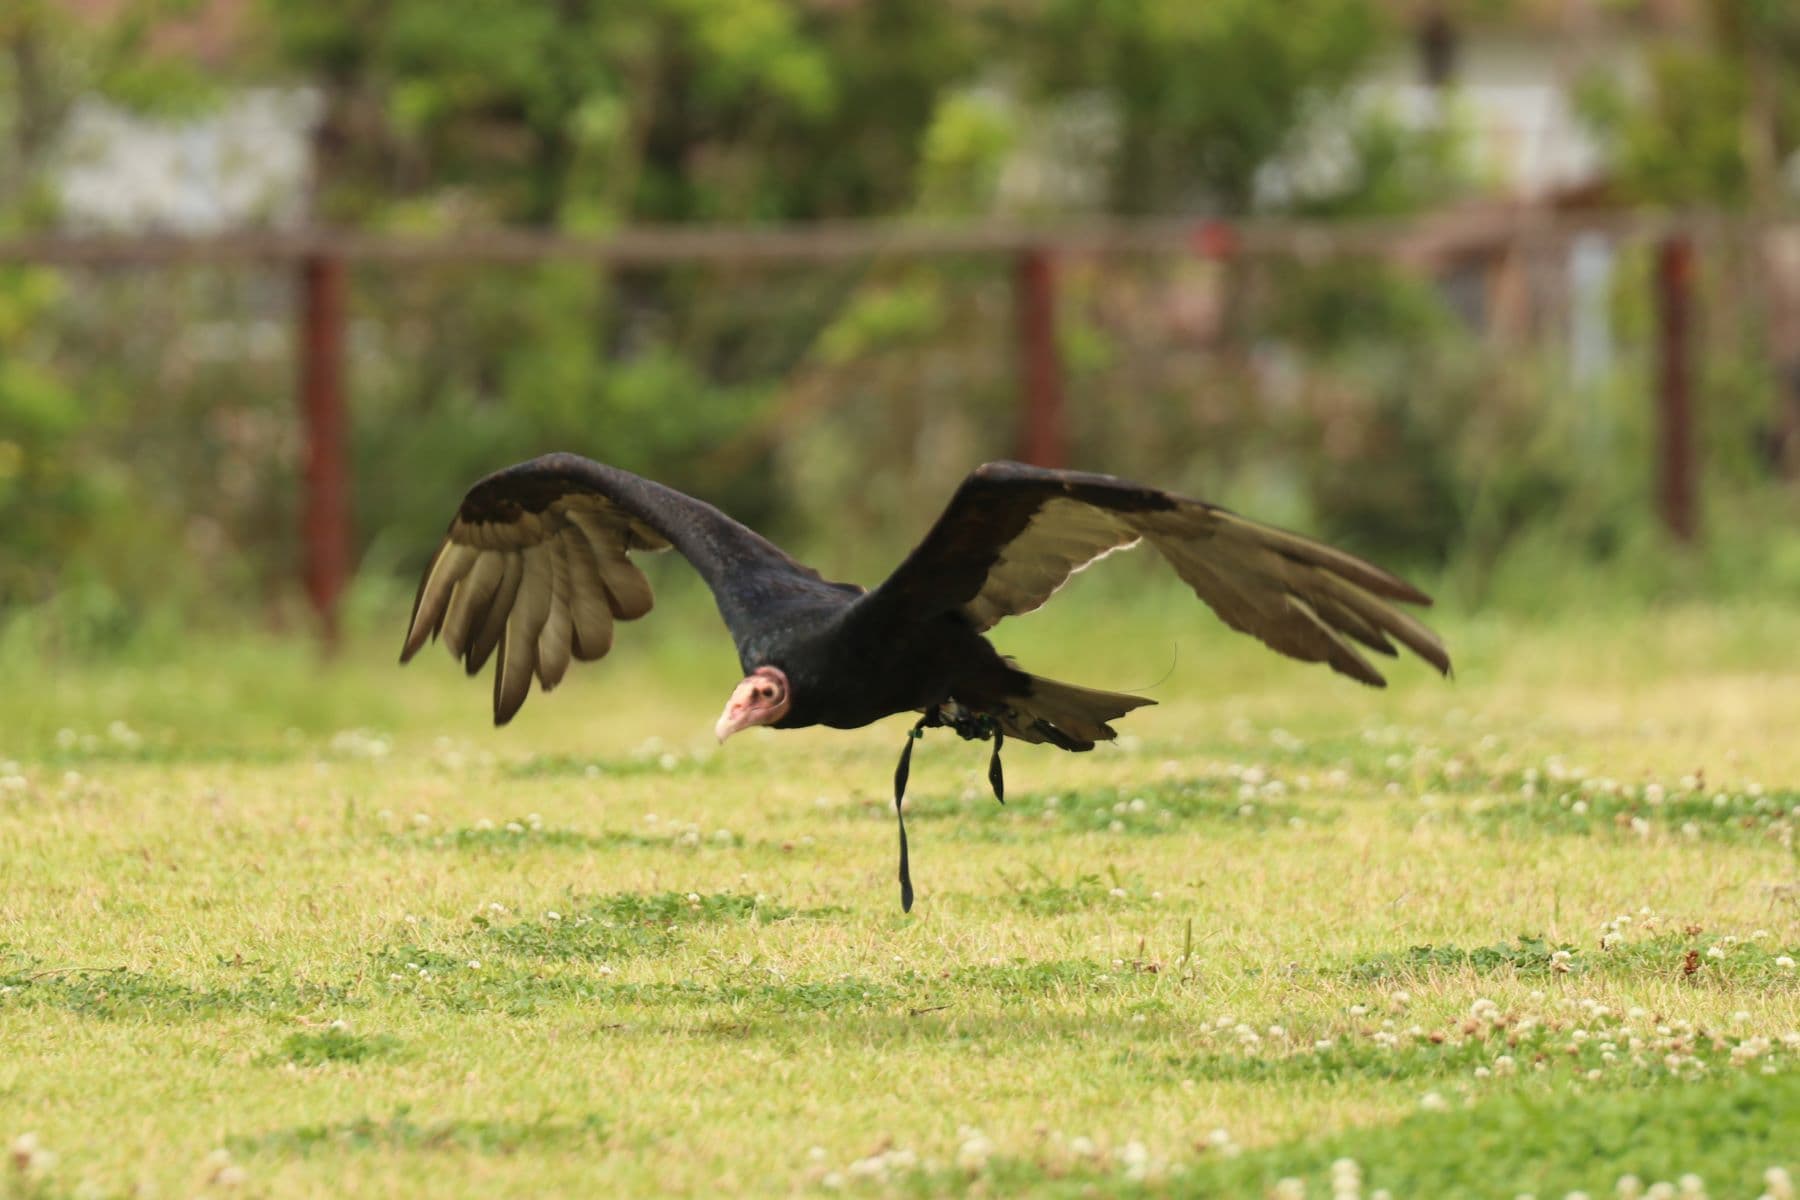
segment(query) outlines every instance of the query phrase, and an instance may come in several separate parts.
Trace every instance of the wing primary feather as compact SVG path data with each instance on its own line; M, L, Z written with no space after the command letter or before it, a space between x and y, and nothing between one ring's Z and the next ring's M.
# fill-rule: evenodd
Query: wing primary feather
M1308 601L1318 615L1335 630L1354 639L1364 646L1387 657L1397 657L1398 651L1380 629L1369 623L1353 610L1342 604L1326 591L1310 591L1307 596Z
M480 621L486 616L496 588L504 574L504 559L500 554L479 553L472 567L457 585L451 598L441 631L443 641L454 657L462 657Z
M465 651L464 662L466 673L471 676L478 674L503 637L508 617L515 601L523 571L523 561L518 553L507 553L502 579L482 624Z
M546 545L544 557L548 564L551 578L551 606L537 639L537 676L544 692L552 691L561 681L571 661L573 629L568 561L563 540L560 536Z
M577 511L569 515L586 537L594 554L594 562L604 587L613 616L620 620L636 620L651 611L654 601L652 589L642 571L626 557L626 547L637 536L627 527L616 527L607 523L600 513Z
M1287 598L1288 607L1302 616L1317 634L1319 655L1335 670L1372 687L1385 688L1386 679L1320 617L1311 605L1302 597L1291 595Z
M560 536L568 561L571 590L572 654L581 661L593 661L605 656L611 648L613 633L613 617L596 555L586 535L579 528L569 528Z
M1347 580L1327 578L1324 585L1331 598L1403 645L1445 675L1451 674L1451 662L1441 639L1420 621L1409 613L1380 601Z
M497 669L495 715L496 724L505 725L525 702L536 667L535 658L538 638L550 612L552 583L547 560L548 550L541 545L533 545L523 551L523 574L502 642L502 656Z
M453 589L475 563L478 553L474 548L447 539L439 547L421 578L400 659L402 663L409 661L430 637L436 636L442 624Z

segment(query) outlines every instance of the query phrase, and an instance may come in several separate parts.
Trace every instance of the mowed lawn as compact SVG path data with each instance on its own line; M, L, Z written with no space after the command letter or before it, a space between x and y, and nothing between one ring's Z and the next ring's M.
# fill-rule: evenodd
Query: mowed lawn
M1085 594L1007 629L1004 644L1038 672L1126 690L1163 680L1120 744L1083 756L1009 745L1004 809L986 792L986 749L936 731L917 747L908 807L918 905L899 912L890 781L905 722L854 732L753 733L716 748L709 728L738 674L715 618L682 596L501 731L486 727L487 692L436 650L398 670L398 624L321 667L303 644L207 640L111 666L12 661L0 697L0 1143L0 1195L984 1194L1119 1195L1612 1196L1622 1175L1720 1197L1789 1196L1779 1171L1800 1172L1800 612L1748 606L1535 622L1445 616L1457 680L1401 663L1383 694L1266 654L1173 590L1129 603Z

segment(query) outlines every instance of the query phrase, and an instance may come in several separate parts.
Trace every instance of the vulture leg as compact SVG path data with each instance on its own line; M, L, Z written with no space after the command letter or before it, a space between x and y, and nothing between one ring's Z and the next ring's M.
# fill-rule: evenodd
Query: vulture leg
M915 741L922 738L926 728L949 727L965 740L993 740L993 747L988 772L988 779L998 801L1004 805L1004 778L1000 754L1005 734L991 715L971 713L959 707L947 718L939 707L935 706L925 712L909 732L895 771L894 791L899 840L899 878L903 911L910 911L914 895L910 876L908 843L902 804L910 772L910 761Z
M1003 732L996 726L993 731L993 746L988 773L988 779L998 802L1004 805L1004 780L1000 753L1004 737Z
M908 846L902 804L910 771L910 763L914 742L922 737L925 729L941 722L935 708L925 714L909 732L895 772L894 781L895 806L899 838L899 868L898 873L903 911L909 912L915 897L910 875Z

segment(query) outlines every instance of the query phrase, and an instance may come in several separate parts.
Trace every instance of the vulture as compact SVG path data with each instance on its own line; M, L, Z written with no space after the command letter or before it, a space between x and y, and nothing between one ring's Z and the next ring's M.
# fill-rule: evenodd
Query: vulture
M544 692L555 688L575 660L598 660L612 648L616 623L646 616L653 592L631 553L677 549L709 585L744 672L714 728L720 742L751 726L858 728L897 713L920 713L904 745L894 780L903 909L913 902L902 804L912 748L926 728L947 727L965 739L992 740L989 783L1005 802L999 751L1005 738L1080 752L1117 736L1112 721L1153 700L1036 677L999 653L983 634L1004 618L1038 609L1077 572L1113 552L1147 542L1227 625L1294 659L1319 663L1372 687L1386 683L1359 647L1392 657L1400 644L1447 676L1451 664L1440 638L1400 605L1430 605L1429 596L1361 558L1200 501L1114 477L1001 462L980 466L961 483L937 522L890 576L873 589L826 579L719 509L657 482L575 455L558 452L503 469L470 488L420 581L401 655L404 664L430 639L440 638L473 676L493 657L493 720L504 726L525 702L534 676Z

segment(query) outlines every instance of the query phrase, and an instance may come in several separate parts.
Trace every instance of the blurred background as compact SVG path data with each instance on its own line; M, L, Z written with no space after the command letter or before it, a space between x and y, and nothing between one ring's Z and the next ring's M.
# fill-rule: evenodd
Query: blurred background
M1426 580L1455 608L1523 613L1800 593L1800 5L1775 0L11 0L0 8L0 652L104 657L190 632L389 628L464 486L494 467L553 448L595 456L705 496L841 575L872 581L915 539L969 466L1004 455L1135 476L1318 533Z

